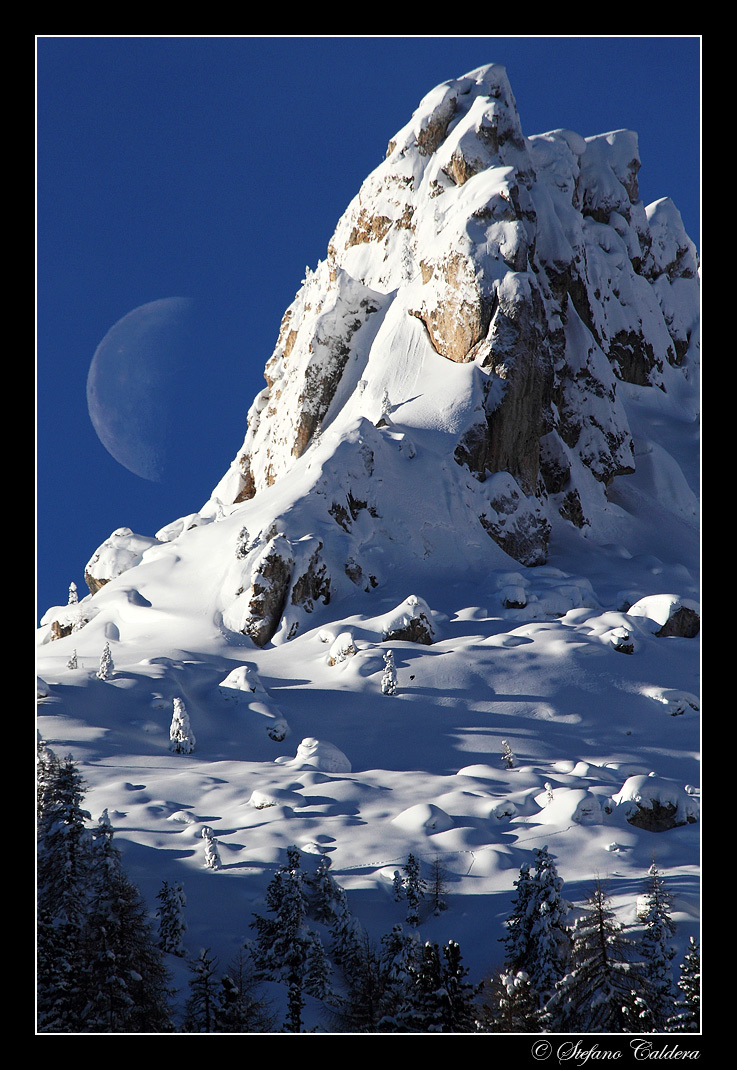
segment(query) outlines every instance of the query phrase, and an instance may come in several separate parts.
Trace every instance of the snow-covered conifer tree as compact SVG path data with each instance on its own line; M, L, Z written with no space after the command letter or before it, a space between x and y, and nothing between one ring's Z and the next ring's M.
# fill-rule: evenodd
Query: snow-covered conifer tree
M668 1032L698 1032L701 1027L700 1004L700 948L694 938L690 936L688 948L684 960L680 966L680 975L677 985L679 993L675 1001L674 1012L668 1023Z
M675 954L675 948L672 941L675 935L675 928L671 916L672 898L666 889L657 867L654 862L649 871L643 908L639 912L640 919L644 924L645 928L639 943L639 951L644 964L644 990L640 993L647 1007L647 1031L664 1032L674 1012L675 993L672 979L671 964Z
M100 659L99 668L96 674L97 678L106 681L112 677L114 669L113 661L108 640L106 642Z
M407 904L407 912L406 919L407 923L416 927L420 921L419 911L421 902L425 897L426 884L421 875L420 862L410 852L404 867L403 889Z
M283 1026L287 1032L300 1032L309 964L313 962L316 977L319 970L315 964L318 958L315 940L320 938L316 932L313 936L307 925L307 904L298 848L288 847L286 864L277 870L267 888L266 900L269 916L255 914L252 926L257 931L253 949L254 962L260 976L264 979L285 983L287 990L287 1017Z
M39 740L38 778L37 909L38 913L37 960L38 1027L40 1032L77 1032L85 1001L82 981L84 974L84 931L88 898L89 868L89 834L84 824L91 814L82 808L85 785L70 754L63 762Z
M520 1033L535 1033L543 1031L539 996L531 986L529 977L524 971L512 972L503 971L486 980L483 987L481 1007L477 1019L477 1028L483 1032Z
M73 605L78 603L78 598L77 587L73 580L69 585L68 600L68 605Z
M159 947L164 951L182 958L185 953L182 941L187 928L187 924L184 915L184 909L186 905L186 898L181 884L170 885L165 879L157 896L160 905L155 914L159 920Z
M241 560L245 558L251 549L252 545L248 529L244 526L240 531L237 539L235 555L237 559Z
M200 950L198 957L190 963L191 977L189 981L190 994L185 1009L185 1031L189 1033L211 1033L216 1032L217 1015L219 1007L219 984L216 974L218 963L208 948Z
M205 846L205 867L211 870L219 870L221 867L221 860L219 852L217 839L215 837L212 828L205 826L202 830L202 836Z
M475 996L477 989L465 980L468 970L463 964L459 944L451 939L442 949L435 943L428 941L421 948L417 962L411 969L411 981L405 993L403 1001L392 1021L393 1031L430 1033L435 1032L449 1033L474 1031L476 1016Z
M217 995L217 1031L221 1033L252 1033L271 1032L275 1022L268 1003L263 996L260 987L255 979L252 959L245 950L241 950L227 968L227 972L221 978L219 991Z
M507 740L501 740L502 750L502 760L506 768L511 769L515 767L515 756Z
M624 934L623 927L616 919L608 897L601 882L597 881L587 903L586 913L574 924L569 972L558 982L555 992L546 1005L552 1032L629 1032L637 1027L636 992L641 976L641 967L634 958L635 944Z
M506 971L515 974L523 969L527 960L534 904L535 889L530 863L523 863L520 868L518 878L514 883L516 894L512 902L512 910L505 923L507 934L502 938L506 951L505 955Z
M176 753L189 754L194 751L196 740L185 705L181 698L175 697L173 701L173 713L170 728L170 740L169 749Z
M71 670L77 669L78 665L77 658L77 652L75 647L67 662L67 667Z
M388 695L392 695L396 694L397 688L397 682L396 671L393 659L393 651L387 650L384 655L384 668L381 683L382 694Z
M504 973L514 976L522 971L529 979L531 988L545 1001L552 993L558 980L563 976L570 948L570 934L566 919L571 906L562 896L563 880L559 877L553 858L545 846L535 851L535 869L526 864L521 867L519 878L515 883L517 890L512 912L506 922L508 933L504 940L506 951Z
M315 930L308 930L305 966L305 990L316 999L323 1000L329 999L332 994L330 979L331 973L331 967L319 935Z
M113 841L113 829L105 810L93 835L91 858L90 902L86 919L84 937L85 957L84 982L87 998L84 1014L83 1032L100 1032L157 1033L170 1031L168 974L151 930L146 907L139 891L124 872L119 851Z

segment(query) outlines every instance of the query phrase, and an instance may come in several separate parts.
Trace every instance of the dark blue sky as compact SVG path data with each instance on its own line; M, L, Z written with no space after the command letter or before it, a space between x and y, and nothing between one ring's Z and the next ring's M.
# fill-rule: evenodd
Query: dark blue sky
M694 241L700 246L700 40L696 37L116 37L42 37L37 39L37 583L39 612L66 600L71 579L84 595L83 569L96 547L118 526L148 535L204 503L243 441L247 409L263 383L263 369L276 340L281 317L299 288L305 270L323 259L336 223L368 173L382 161L387 143L433 86L491 61L506 66L526 135L565 126L587 136L623 127L638 131L641 157L640 192L645 203L667 195L674 200ZM101 340L122 317L143 304L172 297L191 297L198 310L199 346L179 411L191 443L176 474L159 484L142 479L118 464L98 440L87 410L86 383L91 361Z

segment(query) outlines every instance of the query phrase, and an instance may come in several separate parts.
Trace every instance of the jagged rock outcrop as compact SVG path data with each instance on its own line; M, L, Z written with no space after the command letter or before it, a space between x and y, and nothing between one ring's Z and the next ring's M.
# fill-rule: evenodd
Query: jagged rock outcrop
M274 353L265 366L266 387L250 407L245 443L212 497L226 504L256 501L299 471L305 493L324 500L329 536L311 534L310 560L298 569L281 552L247 568L243 589L251 589L245 632L261 643L272 637L280 613L293 632L300 618L348 582L367 592L382 584L377 540L389 536L417 559L427 559L459 524L470 546L486 537L524 566L544 564L552 529L562 522L584 531L606 505L608 487L635 470L634 446L621 394L621 384L666 390L669 368L682 368L697 343L699 266L677 211L667 197L646 208L639 199L637 135L625 129L587 138L565 128L525 138L504 67L492 64L439 86L426 96L407 125L391 139L385 160L368 176L336 227L325 258L306 278L283 319ZM293 549L306 532L285 522L283 505L272 514ZM406 462L423 471L424 499L405 491L411 477Z

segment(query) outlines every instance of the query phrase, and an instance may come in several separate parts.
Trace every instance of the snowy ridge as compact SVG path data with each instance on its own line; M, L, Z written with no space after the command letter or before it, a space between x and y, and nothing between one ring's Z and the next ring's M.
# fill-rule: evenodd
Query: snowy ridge
M679 949L699 932L699 620L698 273L695 250L667 196L646 207L637 198L637 135L621 130L586 139L566 129L525 137L504 69L494 63L436 88L422 102L340 219L327 251L286 312L240 449L207 503L147 537L119 527L89 560L89 596L48 610L38 631L39 732L57 754L73 753L87 785L85 806L95 818L107 808L127 868L151 905L163 880L187 889L188 954L210 947L224 964L254 935L249 926L290 846L301 849L305 868L325 857L353 912L374 939L406 920L407 905L393 899L394 873L413 853L427 878L439 858L448 882L447 910L423 913L416 929L424 941L458 941L474 980L501 965L500 941L520 868L548 845L571 900L579 910L597 874L606 881L620 920L638 926L635 891L655 860L672 890ZM174 701L184 703L196 742L190 754L168 749ZM306 1024L325 1028L325 1004L309 999ZM180 994L188 985L183 963L170 956ZM113 663L105 679L97 673L106 643ZM396 687L381 686L391 649ZM204 851L215 842L221 864L209 867Z

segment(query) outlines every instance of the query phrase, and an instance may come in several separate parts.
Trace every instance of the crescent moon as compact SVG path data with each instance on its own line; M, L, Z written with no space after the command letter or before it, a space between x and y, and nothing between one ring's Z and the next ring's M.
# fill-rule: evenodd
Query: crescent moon
M135 475L152 482L161 482L166 476L172 441L174 416L173 405L178 366L186 341L192 303L188 298L175 297L147 303L133 310L116 323L105 336L94 354L87 377L87 401L90 418L101 443L115 460Z

